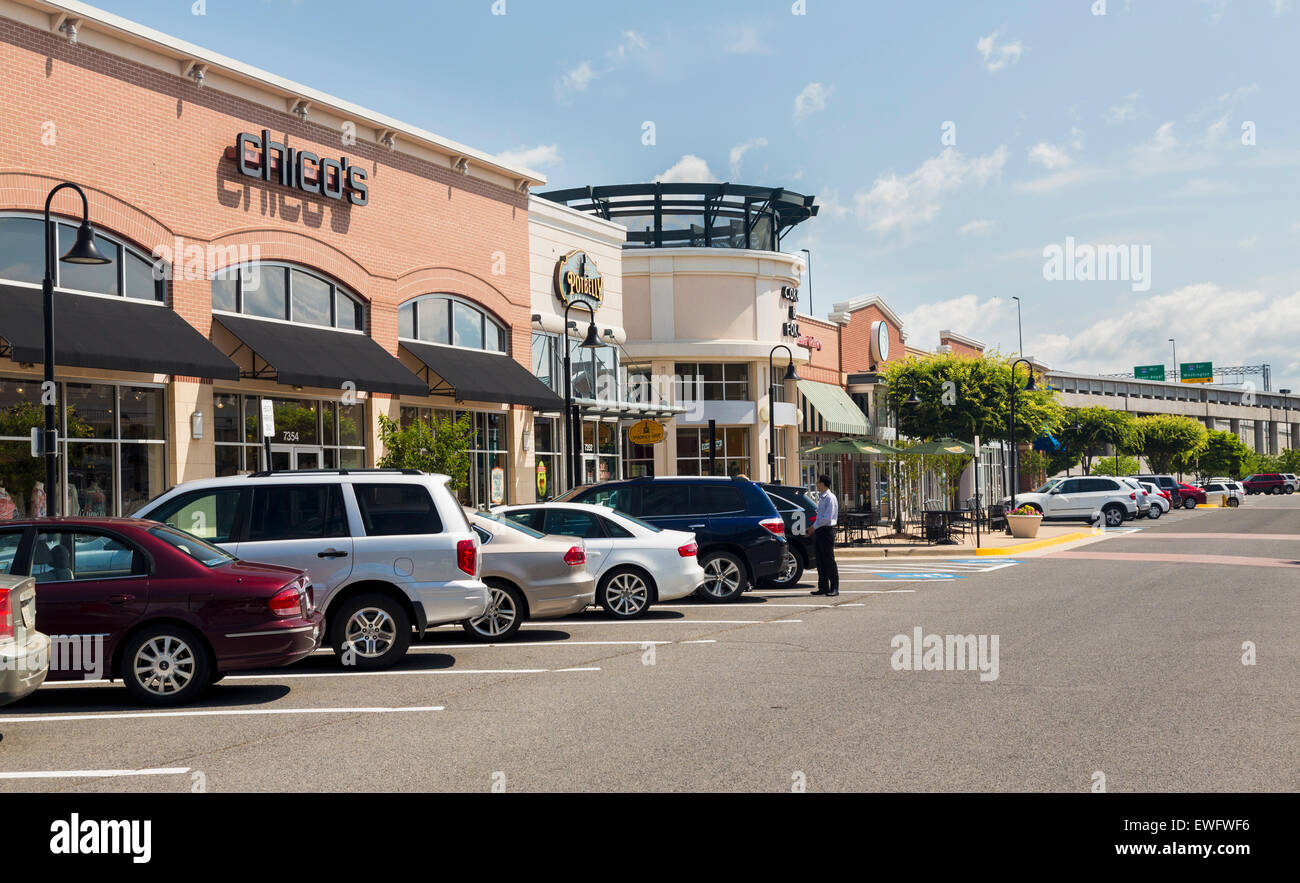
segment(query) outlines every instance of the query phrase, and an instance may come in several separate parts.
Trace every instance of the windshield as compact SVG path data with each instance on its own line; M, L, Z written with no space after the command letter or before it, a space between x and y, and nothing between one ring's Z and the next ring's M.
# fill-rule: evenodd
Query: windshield
M1034 493L1041 493L1039 494L1047 493L1063 479L1055 478L1049 481L1034 491Z
M532 528L509 519L495 513L479 512L475 514L481 518L511 528L531 537L536 538L541 538L546 535L537 531Z
M662 531L662 528L637 518L619 510L615 510L617 518L625 520L649 531L657 533Z
M175 528L160 525L149 530L150 534L182 552L192 559L210 568L236 561L237 558L224 550L188 533Z

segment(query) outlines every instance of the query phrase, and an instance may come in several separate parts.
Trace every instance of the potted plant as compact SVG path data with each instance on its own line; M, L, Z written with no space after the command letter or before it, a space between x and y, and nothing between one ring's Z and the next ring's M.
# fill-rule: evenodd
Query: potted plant
M1031 505L1023 505L1007 513L1006 517L1013 537L1020 538L1036 538L1042 520L1042 513Z

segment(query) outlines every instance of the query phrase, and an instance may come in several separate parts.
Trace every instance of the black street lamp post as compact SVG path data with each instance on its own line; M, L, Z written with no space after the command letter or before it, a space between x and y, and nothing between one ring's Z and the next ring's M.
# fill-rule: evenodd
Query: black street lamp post
M1029 373L1028 381L1025 390L1032 391L1036 389L1033 373L1033 366L1027 359L1019 358L1012 363L1011 370L1011 385L1009 435L1012 461L1013 465L1011 479L1011 504L1010 511L1015 511L1020 476L1018 447L1016 442L1015 419L1015 410L1016 396L1018 389L1015 376L1016 366L1021 363L1025 364ZM1010 523L1007 519L1007 534L1011 533Z
M568 334L569 322L569 310L574 306L583 306L592 314L585 339L579 346L585 349L596 349L601 346L594 320L594 306L583 300L570 300L566 305L564 311L564 329L561 337L564 347L565 436L568 486L570 490L578 485L579 481L581 459L576 446L581 443L580 433L575 433L575 411L572 394L571 345Z
M51 237L51 204L54 196L61 190L67 188L74 190L81 198L83 216L73 246L59 259L68 263L92 265L111 263L110 259L99 252L94 243L94 231L88 219L88 198L79 186L69 181L57 185L50 191L45 202L44 219L44 233L45 261L43 285L44 367L42 394L44 405L44 426L42 450L45 459L46 515L57 516L61 509L59 492L57 488L57 447L54 330L54 299L55 241Z
M785 350L788 357L788 362L781 382L797 381L799 378L794 366L792 351L786 346L781 343L772 348L769 354L769 449L768 457L769 479L773 484L777 483L776 462L776 447L777 437L775 419L775 396L771 394L777 387L774 371L773 359L777 350Z

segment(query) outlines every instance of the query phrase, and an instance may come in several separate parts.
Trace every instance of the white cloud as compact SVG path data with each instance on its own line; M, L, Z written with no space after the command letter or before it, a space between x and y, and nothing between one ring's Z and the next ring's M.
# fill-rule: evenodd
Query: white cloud
M745 153L752 149L766 147L769 141L761 136L732 147L729 153L729 161L732 180L739 180L741 164Z
M982 301L973 293L943 301L924 304L902 314L903 326L908 334L909 343L925 348L931 348L939 344L939 331L947 329L987 342L991 332L1005 332L1009 321L1012 335L1015 330L1014 304L995 296Z
M834 189L825 189L817 197L816 203L819 207L818 218L823 219L841 220L853 213L852 208L842 203L839 199L838 190Z
M1107 121L1111 123L1123 123L1136 117L1136 104L1141 91L1135 91L1130 94L1120 103L1109 108L1106 115Z
M1073 161L1064 149L1046 142L1038 142L1028 153L1028 162L1035 163L1053 171L1065 168L1071 165Z
M992 232L993 228L997 225L995 221L987 219L978 219L971 221L959 228L959 234L966 236L985 236Z
M1173 190L1169 195L1175 198L1206 198L1230 196L1234 195L1238 192L1236 187L1224 181L1199 177L1188 180Z
M1040 176L1036 178L1018 182L1013 187L1018 192L1036 195L1049 195L1059 191L1097 180L1106 175L1100 169L1087 167L1077 167Z
M997 31L979 39L976 46L984 61L985 69L990 72L996 72L1009 64L1013 64L1019 61L1023 51L1022 43L1018 40L1000 44L996 43L1001 31Z
M622 42L606 54L611 58L617 60L621 60L633 51L647 49L649 45L647 41L635 31L623 31L622 36Z
M1281 16L1291 8L1291 0L1272 0L1272 7L1275 16Z
M562 163L557 144L549 145L538 145L534 147L521 147L499 153L497 158L508 164L519 165L536 170Z
M817 81L807 84L795 99L794 106L794 112L797 119L812 113L823 111L832 92L832 87L827 87Z
M1007 159L1007 147L1000 146L990 154L969 158L951 147L928 159L914 171L901 177L891 172L877 178L869 188L854 195L857 214L870 230L882 235L900 232L906 235L915 227L931 222L938 214L946 197L970 183L982 188L988 181L999 177Z
M751 25L745 25L740 28L725 48L727 53L748 55L757 54L768 54L770 50L763 40L757 26Z
M1134 148L1131 159L1132 170L1139 175L1192 172L1216 164L1216 158L1206 151L1202 145L1183 145L1174 131L1175 124L1171 121L1160 125L1150 139ZM1206 145L1212 146L1212 139L1207 134Z
M586 91L590 83L597 75L588 62L584 61L564 74L559 85L565 90L580 92Z
M676 163L660 175L655 176L654 181L668 183L715 183L719 181L709 168L705 160L693 154L686 154Z
M1127 308L1065 334L1042 335L1027 342L1027 349L1059 369L1086 372L1114 372L1132 368L1135 353L1149 352L1151 345L1149 328L1161 328L1161 338L1176 337L1180 354L1224 364L1255 364L1266 361L1274 366L1276 377L1295 372L1297 364L1293 330L1300 321L1300 290L1287 295L1256 290L1229 290L1212 283L1198 283L1139 301L1126 301Z

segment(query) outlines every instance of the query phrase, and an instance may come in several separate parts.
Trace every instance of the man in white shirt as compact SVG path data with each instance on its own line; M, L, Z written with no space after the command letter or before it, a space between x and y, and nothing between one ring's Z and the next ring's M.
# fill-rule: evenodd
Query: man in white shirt
M818 589L809 594L833 597L838 596L838 569L834 554L834 545L838 513L838 500L831 490L829 474L823 474L818 477L817 484L819 495L814 531L814 544L816 553L818 574Z

